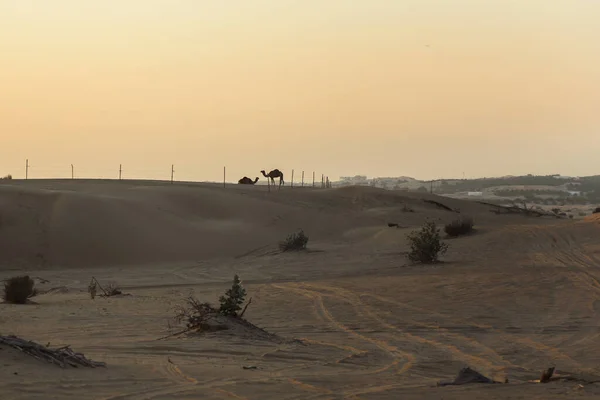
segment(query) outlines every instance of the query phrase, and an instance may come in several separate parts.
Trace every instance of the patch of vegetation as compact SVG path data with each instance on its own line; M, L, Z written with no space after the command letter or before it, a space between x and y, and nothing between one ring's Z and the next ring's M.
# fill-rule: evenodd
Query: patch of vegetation
M203 331L219 329L228 329L225 322L234 320L244 322L243 316L247 308L251 303L251 298L242 309L242 305L246 297L246 291L242 284L237 273L234 277L232 286L224 295L219 298L220 307L216 308L208 302L201 302L193 296L189 296L185 301L183 305L176 306L174 320L178 324L185 323L185 330L177 333L175 335L194 330L199 331ZM214 319L217 323L210 324Z
M472 218L466 216L457 219L446 225L445 224L444 230L447 235L453 237L457 237L463 235L470 234L473 230L474 222Z
M414 231L408 234L407 238L410 244L411 248L407 258L412 262L425 264L429 264L437 262L440 255L442 255L448 250L448 245L441 241L440 232L434 221L427 221L419 231Z
M219 300L220 304L219 313L226 316L237 316L237 314L245 300L246 295L246 291L242 285L240 280L237 274L235 274L233 282L232 287L226 292L224 296L221 296Z
M205 329L209 321L217 316L219 311L207 302L201 302L192 296L189 296L183 305L178 305L175 309L175 314L174 321L179 324L185 322L186 330L199 329Z
M279 247L282 252L289 251L296 251L305 250L309 239L301 229L299 232L291 234L283 241L279 243Z
M37 292L34 288L35 284L34 280L27 275L23 276L12 277L5 281L3 298L5 302L13 304L26 304L29 298L35 296Z
M88 293L90 293L91 299L95 299L96 295L99 288L102 293L99 295L102 297L110 297L119 295L123 295L123 293L119 288L117 283L113 282L108 283L105 288L104 288L94 276L92 278L88 287Z
M600 213L600 207L598 207L593 211L594 215L596 213Z
M1 177L0 176L0 180L11 180L13 179L12 175L8 174L8 175Z

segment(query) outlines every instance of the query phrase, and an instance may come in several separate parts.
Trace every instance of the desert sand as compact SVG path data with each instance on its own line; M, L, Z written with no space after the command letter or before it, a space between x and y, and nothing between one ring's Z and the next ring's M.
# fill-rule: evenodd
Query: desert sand
M13 399L413 399L567 399L600 397L600 384L571 381L532 384L546 367L591 381L600 379L600 238L600 218L592 216L577 221L492 214L486 206L470 201L362 187L332 189L284 188L269 193L266 186L193 184L137 181L30 180L0 183L0 280L23 273L50 281L36 286L48 292L33 298L35 305L0 305L0 335L12 334L54 347L68 345L94 360L107 362L107 368L62 369L6 347L0 347L0 399ZM203 301L216 302L238 273L252 301L244 317L280 339L226 331L165 338L174 307L191 294ZM406 234L430 218L443 225L458 216L422 200L432 198L475 218L476 233L447 241L451 248L439 264L428 266L408 265ZM464 365L506 384L436 387L438 381L451 380ZM91 299L86 288L93 275L101 282L116 282L131 296ZM279 253L276 243L301 227L310 238L307 252ZM399 223L400 228L388 228L387 222ZM416 212L402 212L404 204Z

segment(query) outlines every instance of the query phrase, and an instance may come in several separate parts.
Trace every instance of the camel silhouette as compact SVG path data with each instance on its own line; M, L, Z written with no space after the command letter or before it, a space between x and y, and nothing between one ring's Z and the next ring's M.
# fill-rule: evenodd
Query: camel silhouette
M239 184L243 184L254 185L259 179L257 176L253 182L250 178L249 178L245 176L239 180L238 183Z
M275 184L274 178L279 178L279 185L285 184L284 180L284 176L282 172L277 169L275 169L266 174L264 169L260 171L266 178L270 179L273 185Z

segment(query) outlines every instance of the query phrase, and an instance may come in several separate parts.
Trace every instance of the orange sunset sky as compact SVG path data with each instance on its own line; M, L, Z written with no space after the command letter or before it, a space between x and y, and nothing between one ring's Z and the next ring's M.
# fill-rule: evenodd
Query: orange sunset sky
M178 180L220 180L226 164L229 181L256 176L261 169L279 168L289 176L291 170L323 173L334 179L344 175L393 176L406 175L424 179L534 173L576 175L600 174L600 1L592 0L193 0L0 0L0 173L24 178L25 159L31 160L30 177L70 177L72 163L77 177L115 178L121 162L126 178L168 179L173 162Z

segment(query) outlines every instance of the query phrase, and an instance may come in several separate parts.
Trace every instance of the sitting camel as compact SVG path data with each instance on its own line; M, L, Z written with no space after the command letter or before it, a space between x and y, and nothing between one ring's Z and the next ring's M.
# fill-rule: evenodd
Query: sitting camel
M275 185L274 178L280 178L279 183L279 185L285 184L284 180L284 176L282 172L278 169L274 169L267 174L266 175L265 170L260 171L266 178L270 179L272 184Z
M259 179L257 176L253 182L250 178L249 178L245 176L239 180L238 183L239 184L243 184L254 185Z

